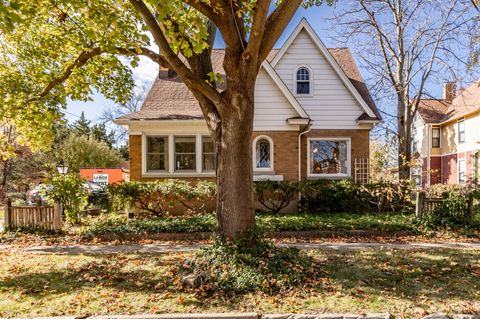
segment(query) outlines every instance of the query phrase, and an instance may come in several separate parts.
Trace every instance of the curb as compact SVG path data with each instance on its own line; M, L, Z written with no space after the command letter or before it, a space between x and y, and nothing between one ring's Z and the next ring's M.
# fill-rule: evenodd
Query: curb
M414 235L413 231L391 231L393 232L377 230L311 230L307 231L285 231L267 232L266 237L271 239L294 238L321 238L344 237L398 237ZM119 234L113 233L109 233L93 236L91 237L105 242L114 241L130 241L147 240L170 241L187 241L206 240L211 239L214 234L213 232L182 232L180 233L143 233L139 234L131 233L125 233Z

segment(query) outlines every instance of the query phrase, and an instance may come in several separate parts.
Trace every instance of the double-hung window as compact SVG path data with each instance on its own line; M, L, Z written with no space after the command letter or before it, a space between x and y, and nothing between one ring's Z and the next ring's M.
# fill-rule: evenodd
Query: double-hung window
M146 147L146 171L168 171L168 136L148 136L146 139L147 146Z
M436 127L432 128L432 148L440 148L440 128Z
M464 143L465 141L465 121L463 120L461 120L457 122L458 128L458 142L460 143Z
M212 138L209 136L202 136L202 171L206 172L211 171L215 171L216 167L216 159L214 145Z
M412 134L412 146L411 144L412 148L412 152L417 152L418 148L418 144L417 135L416 131L413 131Z
M350 176L351 164L351 152L350 139L344 138L320 139L315 139L313 138L308 140L308 175L313 176L333 176L333 177L337 176L341 177Z
M174 136L175 150L175 171L196 171L196 136Z
M296 75L296 94L299 95L310 95L310 71L305 67L301 67L297 70Z

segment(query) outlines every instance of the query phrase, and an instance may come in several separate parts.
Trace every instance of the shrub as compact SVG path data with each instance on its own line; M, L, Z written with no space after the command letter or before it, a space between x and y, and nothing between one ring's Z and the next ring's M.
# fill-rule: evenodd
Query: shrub
M458 195L465 195L468 193L468 189L464 186L456 184L434 184L428 188L426 193L427 197L440 198L442 198L449 195L449 194L454 193Z
M292 181L270 181L267 180L255 182L254 187L256 198L262 206L266 208L270 212L274 214L279 214L281 210L287 207L295 198L298 194L299 190L299 183Z
M135 208L139 210L140 215L143 217L153 216L160 217L165 217L171 208L178 204L182 205L190 212L196 213L203 209L206 202L214 198L216 190L215 184L210 182L200 181L193 187L189 182L182 180L168 180L162 181L140 182L136 181L113 185L107 189L113 199L113 205L114 209L120 209L131 210Z
M74 224L79 222L79 213L84 210L88 203L88 193L83 186L84 181L78 174L72 173L63 175L55 175L52 179L51 183L53 187L44 189L44 194L52 200L61 203L63 207L64 213L68 222Z
M433 212L425 214L420 218L419 223L428 228L448 228L453 229L468 228L473 226L473 216L468 207L469 193L465 187L449 185L444 185L433 187L429 190L428 197L439 197L443 198L442 204L436 209Z
M272 242L262 239L255 231L242 239L233 241L217 238L213 245L200 251L191 259L186 262L180 269L183 273L188 272L199 276L199 290L209 293L220 292L226 294L242 293L260 291L272 294L289 290L293 286L301 285L314 278L316 273L313 269L312 258L295 248L286 248L276 247Z
M300 188L302 192L301 207L302 211L309 213L332 213L345 212L356 213L368 211L373 207L380 213L387 212L409 212L413 210L413 205L411 197L413 186L412 182L408 181L402 181L398 183L390 182L377 182L364 185L358 185L349 180L329 181L323 180L315 181L304 181Z
M302 196L300 204L302 212L311 213L355 212L362 212L367 210L369 206L369 202L365 198L361 190L360 186L354 183L350 180L329 181L325 180L316 180L314 181L304 181L301 186Z
M414 186L412 181L404 180L396 183L392 182L378 182L366 184L361 187L361 192L367 195L369 201L376 209L378 213L389 212L406 212L413 211L414 206L411 198Z

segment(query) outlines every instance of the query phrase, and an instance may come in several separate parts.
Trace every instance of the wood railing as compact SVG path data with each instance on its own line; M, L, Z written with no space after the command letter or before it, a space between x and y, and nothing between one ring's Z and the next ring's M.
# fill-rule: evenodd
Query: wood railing
M25 227L38 228L49 230L60 230L62 226L62 211L60 203L56 203L52 206L12 206L8 199L4 207L4 228L21 228Z
M417 192L416 201L416 217L420 217L425 214L433 213L443 205L444 199L442 198L434 198L426 197L426 193L422 191ZM465 204L467 209L470 214L473 214L473 194L469 193Z

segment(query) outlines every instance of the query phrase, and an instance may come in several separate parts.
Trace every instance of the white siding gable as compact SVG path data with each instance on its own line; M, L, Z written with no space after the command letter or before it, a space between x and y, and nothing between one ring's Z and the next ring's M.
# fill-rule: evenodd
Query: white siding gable
M312 71L311 82L311 91L312 95L307 97L297 96L296 97L302 107L313 121L313 129L351 129L360 128L356 120L364 111L362 107L349 90L326 58L318 48L308 33L303 28L284 54L274 68L289 89L295 96L295 74L297 69L301 66L306 66Z
M273 130L298 130L298 126L287 124L287 119L293 117L298 117L299 115L292 106L283 93L264 68L261 68L256 80L255 95L254 124L254 130L258 131Z

